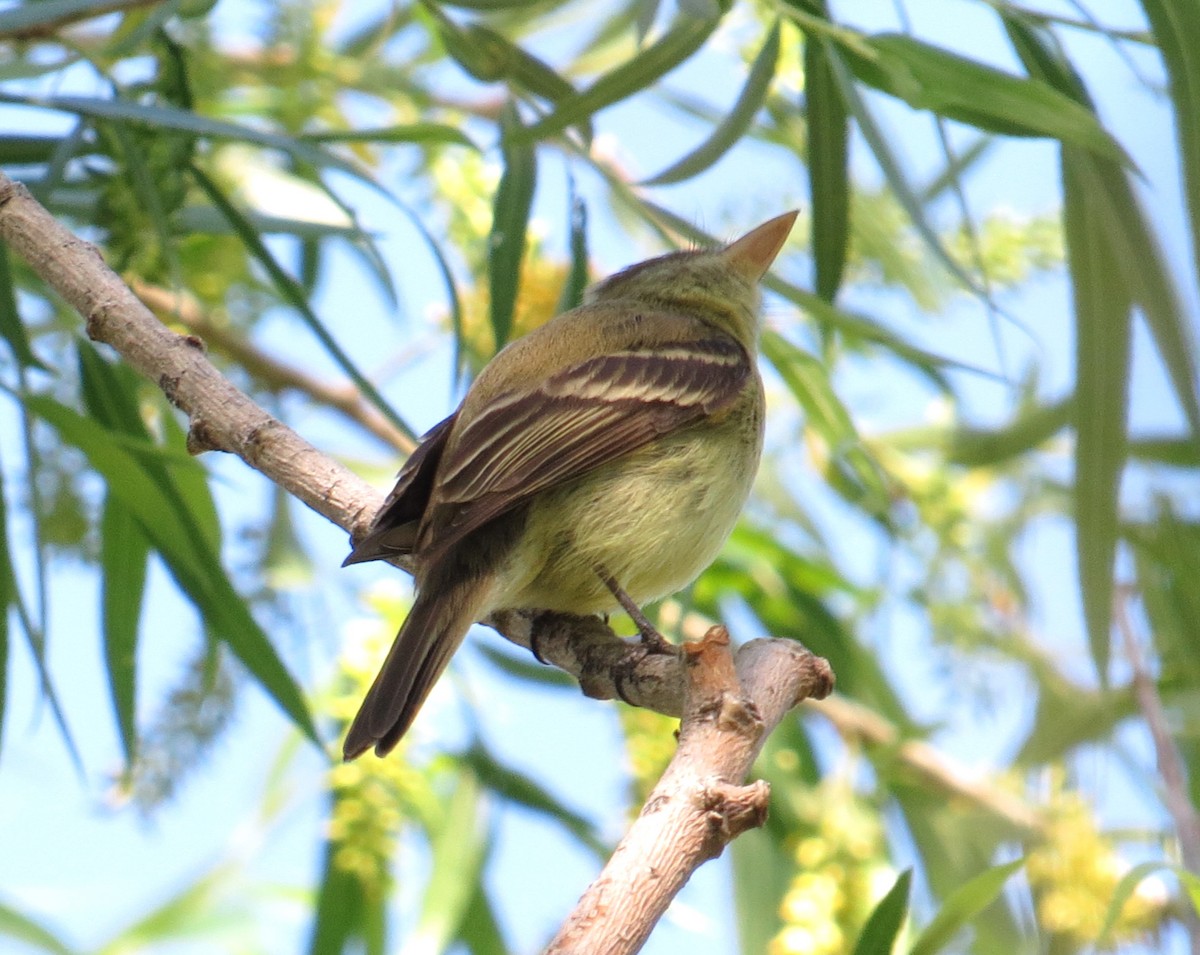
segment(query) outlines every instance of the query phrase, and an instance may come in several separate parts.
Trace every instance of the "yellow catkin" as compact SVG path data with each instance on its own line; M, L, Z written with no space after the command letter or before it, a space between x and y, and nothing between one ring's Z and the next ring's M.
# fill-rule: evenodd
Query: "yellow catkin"
M1060 793L1052 800L1045 841L1029 854L1026 868L1029 881L1036 897L1039 920L1045 929L1084 944L1096 943L1103 928L1116 887L1129 867L1117 852L1111 839L1098 830L1093 812L1077 793ZM1109 942L1114 946L1143 936L1161 921L1164 900L1154 890L1155 884L1146 881L1125 903L1109 935Z

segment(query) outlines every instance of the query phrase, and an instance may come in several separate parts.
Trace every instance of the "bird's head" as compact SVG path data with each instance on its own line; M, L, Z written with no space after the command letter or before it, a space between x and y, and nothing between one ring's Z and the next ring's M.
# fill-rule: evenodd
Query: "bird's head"
M593 286L587 294L586 302L599 303L625 300L672 310L684 309L730 330L748 347L752 347L757 334L758 284L777 256L799 213L792 211L772 219L725 246L714 249L674 252L631 266Z

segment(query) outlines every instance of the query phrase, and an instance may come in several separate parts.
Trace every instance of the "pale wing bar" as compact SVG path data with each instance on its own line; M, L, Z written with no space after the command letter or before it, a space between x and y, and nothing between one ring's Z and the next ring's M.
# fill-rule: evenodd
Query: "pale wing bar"
M628 351L590 359L549 378L535 389L502 397L469 424L443 462L434 507L447 508L432 544L438 551L540 491L564 483L643 446L656 437L684 427L733 403L752 372L748 356L737 342L723 336L659 346L654 352Z

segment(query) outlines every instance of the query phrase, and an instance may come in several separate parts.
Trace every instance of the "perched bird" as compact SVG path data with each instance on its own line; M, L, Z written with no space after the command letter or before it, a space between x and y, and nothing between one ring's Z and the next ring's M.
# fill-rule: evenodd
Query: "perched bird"
M756 363L759 297L757 285L784 243L798 213L789 211L720 249L675 252L627 268L590 289L583 303L502 349L475 379L459 409L431 430L408 460L387 500L345 564L409 554L415 567L416 600L347 734L343 756L352 760L370 747L383 756L397 744L473 622L499 610L533 609L584 614L626 608L646 638L656 637L637 606L685 587L716 557L749 494L762 447L764 398Z

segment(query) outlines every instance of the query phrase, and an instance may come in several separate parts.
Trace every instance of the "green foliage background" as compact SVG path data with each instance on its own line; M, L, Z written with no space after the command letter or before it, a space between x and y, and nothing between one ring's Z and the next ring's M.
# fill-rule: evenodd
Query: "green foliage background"
M498 346L580 299L597 233L630 262L660 249L734 234L797 203L803 219L776 270L763 346L773 392L770 446L755 499L721 559L690 591L658 608L663 627L682 633L704 618L803 641L834 664L841 699L807 708L774 734L758 768L774 787L770 822L733 846L730 885L743 952L1055 952L1186 945L1194 932L1200 846L1175 829L1197 805L1200 538L1194 497L1200 457L1194 314L1188 307L1200 270L1200 12L1190 0L1143 0L1120 25L1098 1L1055 14L979 0L1005 50L944 49L910 29L878 34L822 2L433 0L399 7L292 0L229 10L204 1L40 0L0 10L1 165L102 251L166 323L198 333L231 376L279 414L334 435L329 448L384 476L431 412L356 354L403 378L415 355L452 338L458 375L470 375ZM184 430L155 388L85 341L81 321L0 246L0 380L15 423L0 450L0 655L8 681L36 682L66 752L85 763L60 705L48 623L66 566L100 578L102 632L71 637L102 642L112 721L124 751L117 793L149 815L198 773L248 685L259 685L308 741L335 739L403 612L403 599L379 591L362 597L372 622L346 627L344 652L299 679L289 601L328 587L283 496L254 519L222 504L218 478L187 455ZM513 768L471 729L462 747L328 767L319 782L328 811L320 876L304 906L310 951L508 951L504 895L484 878L495 847L484 804L520 805L602 859L611 823L568 808L545 776ZM1063 38L1103 40L1137 83L1170 101L1193 259L1172 268L1134 162L1098 116L1087 73ZM320 291L337 268L357 268L381 308L395 310L414 281L366 222L375 207L405 219L440 285L437 321L402 325L385 345L354 340L355 323L322 307ZM253 905L220 894L251 862L225 862L101 946L104 951L155 950L187 936L258 951ZM161 700L138 691L144 660L169 638L142 622L149 570L161 565L195 613L192 663ZM997 771L980 780L937 750L947 719L1011 702L1017 686L1034 711ZM1058 209L1019 217L976 195L1010 140L1052 142ZM629 811L671 753L670 721L623 708L620 720L629 762ZM1142 785L1135 830L1107 831L1096 811L1095 754ZM1176 407L1153 409L1154 428L1130 428L1134 330L1141 329ZM0 932L36 950L68 952L69 912L52 917L0 903ZM1091 665L1085 668L1037 631L1037 604L1079 602ZM695 131L656 173L638 177L664 150L654 122L615 142L608 118L628 106ZM1020 547L1043 527L1070 528L1076 568L1048 581ZM407 924L397 927L388 899L413 870L394 855L405 834L428 844L430 861ZM926 667L902 668L877 638L898 616L913 619ZM676 67L696 63L739 82L719 104L672 80ZM1070 314L1023 314L1031 288L1053 274L1069 283ZM910 172L900 142L916 129L934 135L941 167L926 177ZM877 369L923 409L880 414L862 381ZM720 191L721 221L699 229L682 183ZM317 357L307 369L263 344L280 322ZM507 680L562 682L512 654L487 651ZM1073 342L1072 380L1046 384L1053 341ZM978 345L963 355L939 347L949 322L971 321ZM1147 717L1164 732L1131 748L1118 730ZM563 212L544 237L530 220L538 201ZM0 682L5 739L24 730ZM278 811L278 791L267 791L261 825Z

